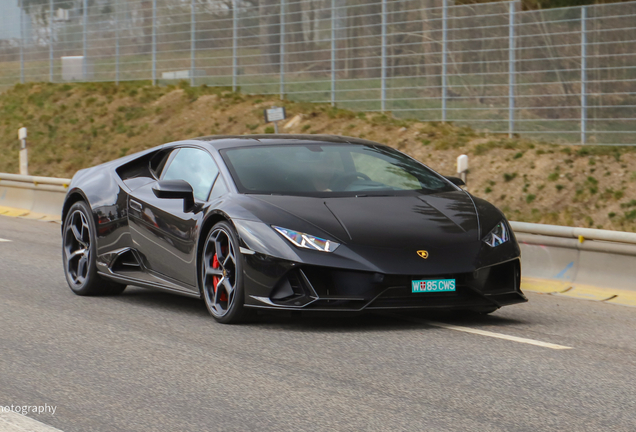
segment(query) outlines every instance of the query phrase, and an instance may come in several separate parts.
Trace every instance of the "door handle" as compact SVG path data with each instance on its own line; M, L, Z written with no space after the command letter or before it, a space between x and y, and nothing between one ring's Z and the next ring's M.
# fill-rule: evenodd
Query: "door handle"
M129 204L131 208L140 212L142 211L142 204L132 199L130 199L129 202Z

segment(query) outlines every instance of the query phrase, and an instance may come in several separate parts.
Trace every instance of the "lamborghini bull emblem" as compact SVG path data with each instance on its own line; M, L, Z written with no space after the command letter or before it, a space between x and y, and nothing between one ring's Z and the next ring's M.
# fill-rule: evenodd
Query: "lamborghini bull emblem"
M429 254L426 250L418 250L417 253L421 258L426 259L428 258Z

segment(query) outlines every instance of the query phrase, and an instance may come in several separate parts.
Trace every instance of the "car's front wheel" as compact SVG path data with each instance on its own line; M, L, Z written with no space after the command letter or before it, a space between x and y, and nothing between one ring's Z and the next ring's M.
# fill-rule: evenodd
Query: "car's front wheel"
M243 259L238 247L238 237L233 227L227 222L223 221L216 223L208 234L203 247L201 259L201 290L207 308L210 313L218 322L226 324L238 323L246 318L247 312L244 306L243 273Z
M100 278L96 269L96 230L89 206L85 202L81 201L76 203L70 208L64 221L63 230L63 259L65 275L69 286L75 294L83 296L100 295L116 295L124 291L126 285L120 284Z

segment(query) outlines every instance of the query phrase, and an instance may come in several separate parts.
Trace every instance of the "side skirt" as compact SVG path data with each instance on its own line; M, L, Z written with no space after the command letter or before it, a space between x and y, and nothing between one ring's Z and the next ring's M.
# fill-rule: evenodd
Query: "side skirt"
M167 286L157 283L142 280L117 274L98 272L99 275L103 278L127 285L135 285L144 288L153 289L194 298L201 299L201 295L197 293Z

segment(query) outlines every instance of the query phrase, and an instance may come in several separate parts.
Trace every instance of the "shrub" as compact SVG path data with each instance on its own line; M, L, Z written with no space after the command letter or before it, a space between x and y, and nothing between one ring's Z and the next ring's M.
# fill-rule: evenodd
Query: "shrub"
M518 174L516 172L511 174L509 173L504 173L503 176L505 182L509 182L516 178Z

